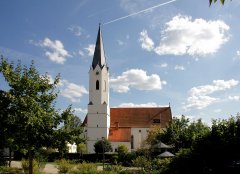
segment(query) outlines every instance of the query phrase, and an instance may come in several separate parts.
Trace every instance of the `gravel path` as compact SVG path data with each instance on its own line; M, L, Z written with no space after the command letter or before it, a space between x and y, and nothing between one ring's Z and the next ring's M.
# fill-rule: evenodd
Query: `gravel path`
M43 171L45 174L57 174L58 172L58 170L55 165L51 164L46 164L46 165ZM14 167L21 168L21 162L19 161L12 161L11 166Z

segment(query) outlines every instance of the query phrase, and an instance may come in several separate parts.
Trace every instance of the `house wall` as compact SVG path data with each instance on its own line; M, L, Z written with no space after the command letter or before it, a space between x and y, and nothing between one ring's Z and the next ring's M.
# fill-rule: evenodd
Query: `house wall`
M136 150L144 146L144 142L147 136L147 135L149 128L131 128L131 134L133 137L133 149L131 150Z

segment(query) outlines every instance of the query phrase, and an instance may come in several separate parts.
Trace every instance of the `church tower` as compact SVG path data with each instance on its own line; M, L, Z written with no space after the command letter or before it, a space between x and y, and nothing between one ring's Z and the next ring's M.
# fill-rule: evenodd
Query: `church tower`
M110 120L109 97L109 69L107 65L104 50L101 29L99 25L99 28L95 48L92 64L89 71L89 99L87 119L87 145L88 153L95 153L94 148L94 144L99 140L103 138L109 139L108 138L110 126Z

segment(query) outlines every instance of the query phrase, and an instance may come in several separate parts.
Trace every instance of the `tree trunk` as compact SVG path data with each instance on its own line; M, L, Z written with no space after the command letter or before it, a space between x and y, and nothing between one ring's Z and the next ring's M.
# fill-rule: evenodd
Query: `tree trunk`
M9 167L11 167L11 162L12 154L12 150L13 149L9 148Z
M29 150L29 174L33 174L33 151L31 150Z

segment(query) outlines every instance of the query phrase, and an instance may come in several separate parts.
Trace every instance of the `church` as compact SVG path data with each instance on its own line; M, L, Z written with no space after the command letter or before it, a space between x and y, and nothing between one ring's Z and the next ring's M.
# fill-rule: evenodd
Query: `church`
M87 149L88 153L95 153L94 148L94 144L99 140L104 138L109 140L114 150L117 149L118 145L123 144L127 146L129 151L133 151L143 146L143 143L146 138L149 129L153 126L159 126L164 129L172 119L171 109L170 106L166 107L130 108L110 108L109 103L109 68L106 61L101 30L100 25L98 32L92 64L89 71L89 97L88 112L84 120L83 125L85 130L84 135L87 139Z

